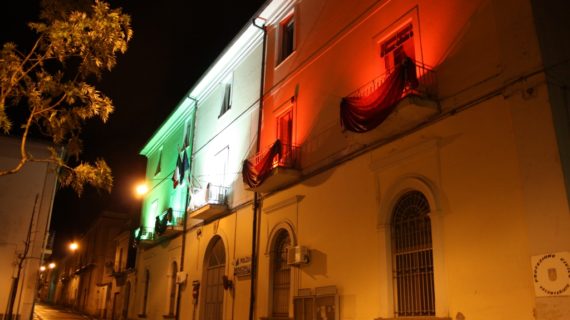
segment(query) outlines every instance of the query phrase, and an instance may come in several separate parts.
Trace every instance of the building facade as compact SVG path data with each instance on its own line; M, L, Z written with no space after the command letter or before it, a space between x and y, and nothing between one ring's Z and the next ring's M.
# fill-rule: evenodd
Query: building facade
M233 291L227 286L233 279L232 260L235 254L247 256L251 248L251 195L243 186L240 173L242 160L255 150L259 109L263 33L260 28L248 24L239 36L180 103L175 111L140 152L148 158L146 175L151 191L144 197L137 272L137 316L151 318L190 318L193 314L203 318L204 309L219 316L231 314L235 308L241 308L240 313L247 314L248 295L242 295L239 307L233 301ZM245 292L249 290L248 281L234 284ZM170 222L170 215L180 224Z
M181 319L504 319L564 319L570 317L570 249L569 174L570 169L567 86L569 78L569 43L554 40L567 38L568 22L560 8L536 1L492 0L464 1L333 1L329 0L273 1L265 4L194 87L142 151L149 159L146 179L168 184L167 192L155 183L144 201L143 222L159 231L170 211L187 217L180 233L160 241L155 239L142 251L137 270L139 317L177 316ZM194 120L190 151L173 147L187 139L183 124ZM162 149L173 155L163 176L155 177ZM185 192L173 187L173 180L184 179ZM187 151L188 166L175 158Z
M129 314L133 313L135 308L133 303L135 294L134 290L136 282L136 258L137 250L132 229L135 225L130 225L131 228L125 230L117 235L114 240L115 253L111 275L113 279L111 287L111 297L110 312L107 319L122 320L129 319Z
M123 310L118 305L122 305L121 288L123 284L121 276L128 274L128 251L122 250L116 239L125 231L130 230L129 218L126 214L108 211L103 211L81 238L76 240L77 248L62 259L57 262L57 266L51 273L51 278L56 278L56 284L53 303L70 307L85 314L101 319L119 319L112 316L123 313L116 310ZM131 262L131 269L135 263Z
M8 305L12 304L12 313L16 318L27 319L31 316L38 286L39 270L44 260L53 203L57 180L55 168L49 164L38 162L26 164L20 172L11 175L0 177L0 216L3 220L0 229L0 253L1 257L0 272L0 309L0 316L4 317L8 311ZM1 136L0 141L0 167L5 169L14 167L20 161L20 140ZM28 140L27 151L36 157L41 158L49 156L48 144Z

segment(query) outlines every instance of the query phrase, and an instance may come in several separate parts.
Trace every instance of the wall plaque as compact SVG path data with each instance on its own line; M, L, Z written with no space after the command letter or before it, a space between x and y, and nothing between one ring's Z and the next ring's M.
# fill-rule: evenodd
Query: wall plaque
M535 256L531 258L533 282L535 289L535 295L539 297L552 296L566 296L570 295L570 252L559 252L557 253L553 253Z

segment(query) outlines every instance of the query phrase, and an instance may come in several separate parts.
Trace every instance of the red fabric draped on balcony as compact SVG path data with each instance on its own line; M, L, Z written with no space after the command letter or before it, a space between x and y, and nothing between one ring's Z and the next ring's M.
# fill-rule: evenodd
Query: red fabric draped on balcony
M242 176L243 180L249 187L254 188L258 186L266 179L272 168L274 159L277 154L281 158L282 150L282 145L280 140L276 140L272 147L265 152L265 155L258 160L257 163L253 163L249 160L244 160L242 170Z
M407 86L413 89L418 86L418 81L416 75L416 67L414 61L409 58L405 58L403 62L387 77L383 83L374 90L370 95L363 97L344 97L341 102L340 110L341 126L347 130L360 133L366 132L372 130L382 123L395 108L404 91Z

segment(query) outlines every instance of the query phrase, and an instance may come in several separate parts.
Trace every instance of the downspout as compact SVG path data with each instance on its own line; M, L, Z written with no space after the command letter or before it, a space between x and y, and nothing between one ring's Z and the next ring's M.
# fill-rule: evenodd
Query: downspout
M187 183L187 193L185 201L183 220L183 225L182 238L180 259L180 263L179 272L182 272L184 269L184 262L185 250L187 227L187 210L190 199L190 180ZM191 136L192 142L190 146L189 167L190 172L188 174L191 178L192 167L192 163L193 155L192 157L194 142L194 137L196 122L196 116L197 106L198 100L190 96L186 97L194 102L194 107L192 117L192 129ZM183 283L177 283L177 291L175 314L175 319L179 320L180 318L181 291Z
M258 227L259 223L258 218L259 214L260 196L259 192L254 192L253 205L252 241L252 245L251 276L250 297L249 320L254 320L255 304L255 292L257 276L257 255L258 255L257 251L258 243L257 245ZM264 92L264 84L266 52L267 31L265 25L257 25L254 17L252 20L252 24L263 32L262 51L261 71L259 105L258 124L257 131L256 152L260 152L261 127Z

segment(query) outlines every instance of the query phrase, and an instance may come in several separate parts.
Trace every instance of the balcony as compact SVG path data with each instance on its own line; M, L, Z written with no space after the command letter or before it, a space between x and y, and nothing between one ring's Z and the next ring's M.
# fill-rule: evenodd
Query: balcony
M47 240L43 249L44 258L48 258L52 255L53 251L55 235L55 233L49 232L48 235Z
M135 269L134 268L130 268L117 271L114 270L114 267L111 271L110 276L114 278L117 286L122 286L124 285L129 274L134 273Z
M154 244L156 239L155 234L155 228L153 227L140 227L136 229L135 228L134 234L136 241L137 246L146 247L147 247Z
M155 226L155 235L158 235L159 239L164 238L169 238L182 232L183 230L183 226L184 220L182 216L174 216L171 210L167 210L158 216L160 223L159 227Z
M86 271L96 266L95 263L86 263L88 264L84 264L78 265L76 266L74 272L75 275L78 275L85 272Z
M156 244L165 239L172 238L183 231L183 217L179 217L173 216L170 212L170 217L168 211L166 211L160 215L159 215L154 227L140 227L134 230L134 236L136 245L145 248Z
M246 189L252 191L264 193L274 191L291 184L299 180L301 176L300 165L300 147L289 144L281 144L278 139L276 143L262 151L247 161L251 167L260 168L256 174L260 181L257 185L251 185L246 182ZM279 150L275 150L278 143L280 145Z
M229 191L229 188L224 186L216 186L209 183L203 188L195 188L192 192L190 203L189 214L189 219L209 220L214 218L227 211L228 210L227 199L227 195Z
M418 81L416 86L412 86L408 83L405 87L402 94L402 98L412 95L423 97L429 99L435 99L436 97L437 85L435 72L429 67L421 62L415 60L415 76ZM384 84L389 75L395 71L394 69L390 69L385 73L379 76L355 90L348 95L350 97L365 97L370 95Z
M402 133L428 121L439 113L439 105L437 101L437 80L435 72L424 64L410 59L408 64L399 66L372 80L354 91L343 99L343 103L351 106L342 106L341 120L348 125L344 125L346 130L364 134L355 135L355 139L360 143L369 143L376 140L388 138Z

